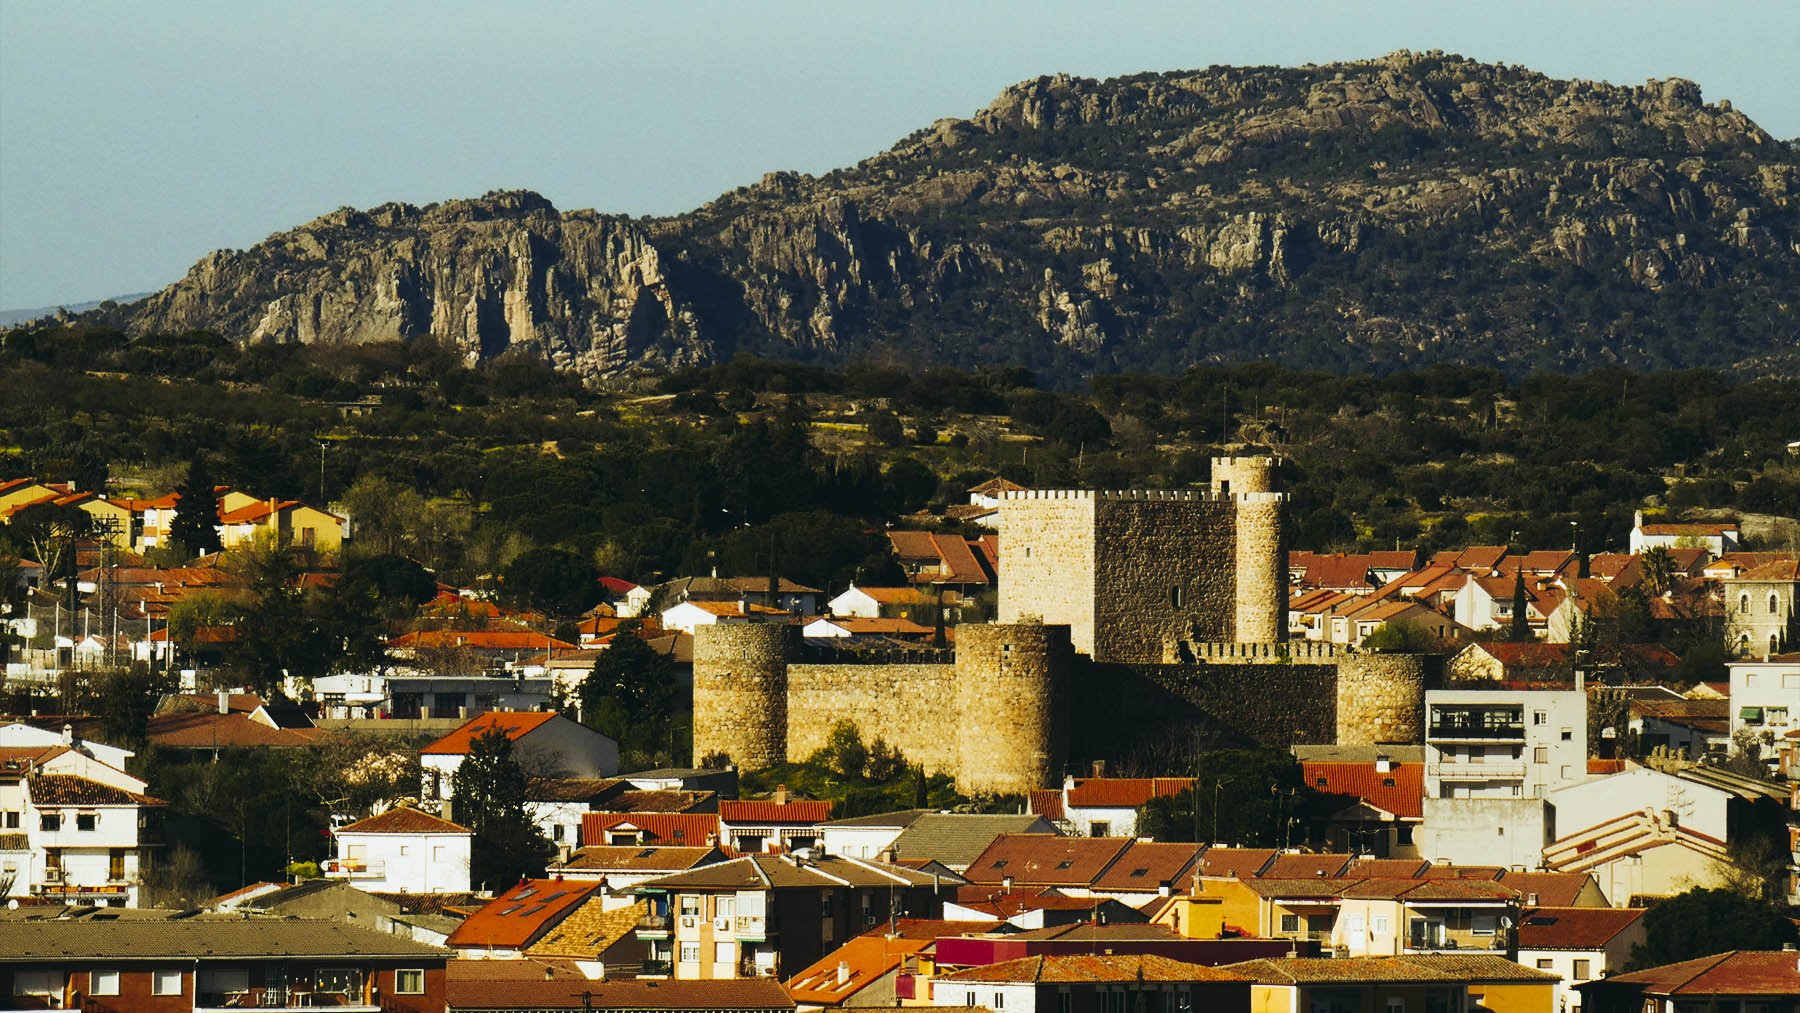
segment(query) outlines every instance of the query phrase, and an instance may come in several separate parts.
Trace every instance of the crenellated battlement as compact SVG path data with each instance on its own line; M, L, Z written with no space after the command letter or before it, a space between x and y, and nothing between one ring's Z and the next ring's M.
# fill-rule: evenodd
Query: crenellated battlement
M1278 492L1222 492L1214 489L1186 488L1182 489L1094 490L1048 489L1014 490L1001 493L1001 501L1057 501L1178 502L1249 503L1277 503L1286 501L1288 495Z

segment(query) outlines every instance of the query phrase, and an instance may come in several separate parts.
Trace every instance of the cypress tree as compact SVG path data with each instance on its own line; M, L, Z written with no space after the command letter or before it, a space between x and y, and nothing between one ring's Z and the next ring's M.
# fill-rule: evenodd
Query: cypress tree
M174 517L169 528L169 540L181 546L186 553L202 555L218 552L222 548L217 527L217 500L214 490L214 483L201 458L197 456L190 461L185 478L175 491L179 499Z
M1510 631L1510 640L1518 643L1533 640L1527 614L1528 602L1522 567L1515 568L1515 583L1512 599L1512 611Z

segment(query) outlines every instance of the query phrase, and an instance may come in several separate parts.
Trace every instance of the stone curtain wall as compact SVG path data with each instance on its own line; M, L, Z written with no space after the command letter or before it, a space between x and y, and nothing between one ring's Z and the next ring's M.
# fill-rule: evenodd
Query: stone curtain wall
M1205 640L1231 640L1235 589L1235 502L1201 491L1098 493L1095 530L1097 585L1093 588L1096 629L1091 657L1098 662L1154 663L1162 660L1170 644L1194 637Z
M1337 741L1341 746L1423 742L1425 690L1436 678L1435 669L1441 666L1441 659L1423 655L1360 653L1340 658L1336 685Z
M801 762L824 745L834 725L843 718L855 721L866 746L878 737L901 750L910 762L922 764L929 773L958 773L956 666L949 664L899 664L796 664L789 667L787 680L786 749L788 760Z
M999 584L998 607L1000 623L1019 623L1033 618L1047 623L1069 625L1074 650L1090 654L1094 651L1096 562L1094 537L1096 498L1089 492L1033 490L1006 494L1002 502L1005 537Z
M1067 747L1067 682L1074 659L1069 627L1029 623L966 625L958 627L956 664L959 762L957 780L962 792L1022 793L1045 786L1060 774Z
M787 666L799 635L799 628L784 624L718 624L696 627L694 644L693 757L696 762L709 753L722 752L743 769L760 769L786 761L788 753L786 739L789 696Z
M1283 747L1295 744L1330 744L1338 730L1336 682L1338 667L1330 664L1245 664L1196 664L1096 666L1095 678L1134 679L1155 685L1206 718L1203 723L1210 735L1220 730L1261 745Z

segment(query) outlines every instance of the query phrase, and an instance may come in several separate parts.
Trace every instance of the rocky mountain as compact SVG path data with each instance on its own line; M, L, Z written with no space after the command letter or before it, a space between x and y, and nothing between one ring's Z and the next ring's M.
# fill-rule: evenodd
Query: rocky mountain
M1705 104L1695 83L1674 79L1633 87L1566 80L1443 54L1402 52L1369 61L1297 68L1220 68L1095 80L1056 75L1014 85L969 120L941 120L858 165L821 176L775 173L682 216L656 219L557 209L533 192L507 192L439 204L336 211L246 250L211 253L181 280L112 319L136 334L203 328L247 342L371 342L439 336L481 360L521 347L588 375L702 363L741 352L825 360L873 355L919 362L1022 364L1067 374L1261 358L1314 367L1389 369L1438 361L1491 364L1508 371L1698 365L1781 372L1800 371L1800 155L1724 102Z

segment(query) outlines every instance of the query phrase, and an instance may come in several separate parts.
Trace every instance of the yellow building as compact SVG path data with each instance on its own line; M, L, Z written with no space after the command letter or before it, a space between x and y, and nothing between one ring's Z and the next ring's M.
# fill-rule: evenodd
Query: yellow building
M1265 959L1233 964L1220 968L1252 977L1251 1013L1435 1013L1450 1010L1484 1009L1500 1013L1555 1013L1558 975L1525 967L1495 955L1423 954L1396 957L1306 958Z

